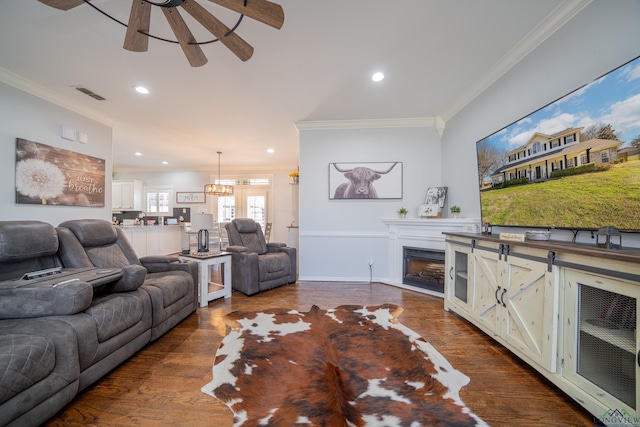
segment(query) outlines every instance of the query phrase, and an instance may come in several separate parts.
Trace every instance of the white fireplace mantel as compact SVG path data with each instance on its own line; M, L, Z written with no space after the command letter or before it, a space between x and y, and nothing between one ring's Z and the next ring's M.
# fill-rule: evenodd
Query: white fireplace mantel
M381 218L382 222L388 227L389 280L391 285L439 296L444 296L439 293L403 284L403 247L411 247L445 251L445 238L442 232L480 232L481 219L477 218L445 218L441 219L411 218Z

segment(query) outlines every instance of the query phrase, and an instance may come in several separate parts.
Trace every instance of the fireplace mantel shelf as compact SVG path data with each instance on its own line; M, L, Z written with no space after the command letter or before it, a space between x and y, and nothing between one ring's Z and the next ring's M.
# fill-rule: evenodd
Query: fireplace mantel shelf
M407 218L381 218L382 222L387 225L405 226L412 227L418 226L421 227L435 227L433 228L452 226L457 228L471 225L480 224L480 218L427 218L409 217Z

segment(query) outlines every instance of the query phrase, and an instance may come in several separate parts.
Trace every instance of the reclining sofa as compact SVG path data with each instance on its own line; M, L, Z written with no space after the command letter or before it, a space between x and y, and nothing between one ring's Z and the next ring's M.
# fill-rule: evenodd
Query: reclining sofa
M63 222L58 228L40 221L0 221L0 426L29 426L40 425L59 411L79 393L195 311L197 307L197 263L181 262L177 257L161 256L138 258L121 230L106 221L90 219Z

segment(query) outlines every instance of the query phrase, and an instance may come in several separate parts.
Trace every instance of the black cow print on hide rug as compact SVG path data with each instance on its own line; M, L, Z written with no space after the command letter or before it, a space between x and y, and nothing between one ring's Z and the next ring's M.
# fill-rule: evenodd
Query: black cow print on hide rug
M235 426L473 426L488 425L468 409L459 397L459 390L469 382L469 378L453 368L438 351L413 331L398 322L397 318L404 309L387 303L380 306L342 306L324 311L314 305L308 313L285 309L270 309L259 312L232 312L224 318L232 328L217 350L213 371L213 380L201 390L223 401L233 411Z

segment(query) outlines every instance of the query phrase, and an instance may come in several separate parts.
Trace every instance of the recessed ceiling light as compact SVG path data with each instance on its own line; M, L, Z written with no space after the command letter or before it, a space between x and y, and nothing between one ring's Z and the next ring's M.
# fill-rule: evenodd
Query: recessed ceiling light
M163 161L162 163L163 165L167 165L170 164L166 161Z
M135 152L134 155L138 156L142 156L142 153L140 152Z
M272 154L276 151L272 148L268 148L270 149L267 149L267 153Z
M372 79L374 82L378 82L384 79L384 74L380 72L377 72L373 74Z
M146 88L142 86L137 85L133 87L136 91L137 92L141 94L149 94L149 90Z

